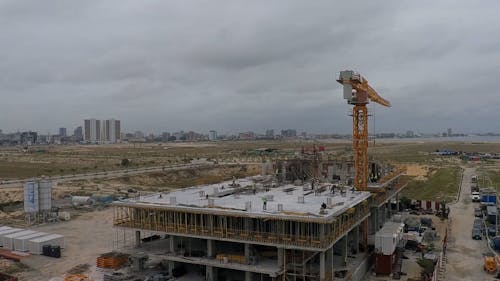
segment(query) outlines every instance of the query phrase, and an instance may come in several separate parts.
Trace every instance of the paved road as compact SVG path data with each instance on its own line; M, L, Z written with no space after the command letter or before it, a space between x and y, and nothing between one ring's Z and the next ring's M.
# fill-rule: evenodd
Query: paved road
M486 240L472 240L471 235L472 227L474 219L474 208L480 204L471 202L471 177L475 172L475 168L466 168L463 174L462 185L459 199L457 203L450 205L451 230L447 254L448 260L446 267L446 280L452 281L459 280L493 280L492 276L487 274L483 270L483 254L489 251L487 247Z

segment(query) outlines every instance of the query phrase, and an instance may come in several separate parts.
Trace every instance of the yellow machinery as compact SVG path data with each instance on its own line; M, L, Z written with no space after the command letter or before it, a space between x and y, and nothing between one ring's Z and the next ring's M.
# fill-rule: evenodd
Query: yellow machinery
M498 269L498 265L500 264L500 257L496 256L485 256L484 261L484 270L487 272L491 274L496 274Z
M367 80L358 73L351 70L341 71L337 81L344 86L343 88L344 97L348 102L350 104L354 105L352 113L353 119L353 144L355 171L354 187L358 190L367 191L368 167L368 160L367 156L368 142L368 116L367 104L371 101L387 107L391 106L390 102L378 95L378 93L369 85Z
M371 101L387 107L391 106L390 102L383 98L369 85L367 80L358 73L351 70L345 70L340 72L337 82L343 85L343 95L349 104L353 105L352 115L353 117L353 131L352 135L353 139L354 164L355 170L354 186L357 190L366 191L368 178L368 159L367 155L368 145L368 113L367 104ZM368 243L368 219L361 224L362 240L366 250Z

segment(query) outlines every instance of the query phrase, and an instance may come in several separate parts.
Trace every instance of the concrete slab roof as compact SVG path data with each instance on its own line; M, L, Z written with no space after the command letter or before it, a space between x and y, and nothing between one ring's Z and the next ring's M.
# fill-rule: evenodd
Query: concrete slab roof
M233 181L228 181L216 184L196 186L165 193L157 193L113 203L117 206L129 206L161 208L206 213L214 213L238 216L263 217L288 220L293 219L317 221L330 221L347 210L361 203L370 197L370 192L347 190L342 193L337 189L332 193L329 185L320 185L315 188L316 192L312 190L311 183L298 186L290 184L273 187L260 181L258 176L236 180L233 186ZM327 204L327 208L322 213L320 210L323 203ZM262 207L266 201L266 208Z

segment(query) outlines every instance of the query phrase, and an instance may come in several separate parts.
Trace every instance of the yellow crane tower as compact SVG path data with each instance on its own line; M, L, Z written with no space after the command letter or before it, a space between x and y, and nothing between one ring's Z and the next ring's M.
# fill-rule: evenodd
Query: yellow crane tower
M353 119L353 142L354 160L355 172L354 187L358 190L367 191L368 167L368 160L367 156L368 142L368 110L366 105L371 101L387 107L391 106L390 102L383 98L369 85L367 80L358 73L351 70L345 70L340 72L339 78L336 80L343 85L343 94L348 103L354 105L352 113Z

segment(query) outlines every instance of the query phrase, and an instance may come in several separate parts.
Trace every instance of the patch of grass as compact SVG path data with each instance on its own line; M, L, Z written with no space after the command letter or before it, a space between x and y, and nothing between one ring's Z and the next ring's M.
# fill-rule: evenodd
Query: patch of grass
M444 201L449 202L453 200L457 194L460 182L461 170L459 167L447 167L443 168L440 168L425 181L420 181L412 180L403 191L403 195L411 199L422 200Z
M500 191L500 171L496 170L486 169L482 168L484 169L478 169L478 183L481 189L482 188L494 188L495 190Z

